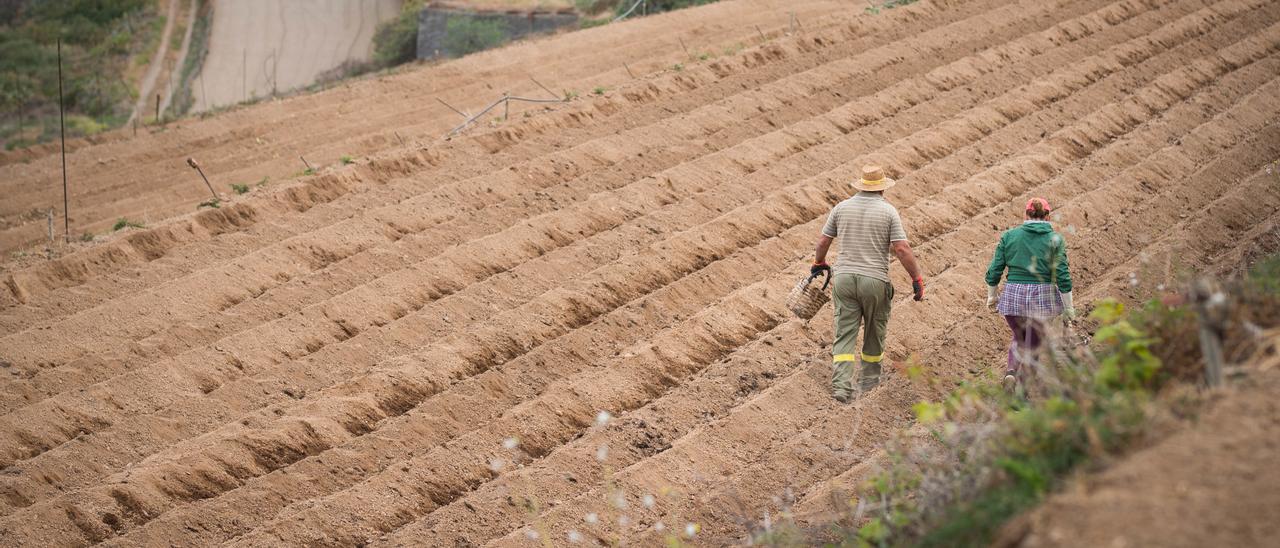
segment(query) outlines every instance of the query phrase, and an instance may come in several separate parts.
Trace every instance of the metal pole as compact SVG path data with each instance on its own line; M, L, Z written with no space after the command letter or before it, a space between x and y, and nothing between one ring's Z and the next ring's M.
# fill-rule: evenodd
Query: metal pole
M66 161L65 132L65 123L62 68L61 39L58 37L57 44L59 95L60 128L61 146L61 155L63 182L64 198L64 234L65 241L69 243L70 239L69 226L69 206Z
M505 92L503 97L504 107L504 111L503 122L509 120L509 103L510 105L509 96L509 92Z
M314 172L314 171L311 165L306 161L304 157L300 155L299 157L308 171Z
M24 100L22 102L21 84L16 70L13 74L14 87L16 96L15 97L18 101L16 108L19 124L19 130L18 135L21 140L25 132L24 122L22 113Z
M531 76L530 75L530 80L532 81L553 97L560 100L561 97L542 84Z
M244 49L242 56L242 101L247 101L247 49Z
M472 116L460 110L447 103L438 97L435 99L442 104L465 118L469 118Z
M160 114L160 108L161 96L158 92L156 95L155 108L155 120L157 124L161 123Z

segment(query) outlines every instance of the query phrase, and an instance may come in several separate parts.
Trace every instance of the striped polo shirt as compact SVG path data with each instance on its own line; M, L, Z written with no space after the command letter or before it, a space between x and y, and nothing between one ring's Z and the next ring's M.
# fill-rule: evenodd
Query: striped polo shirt
M832 210L822 231L824 235L838 240L839 250L833 269L835 274L848 273L858 274L889 282L890 242L908 239L896 208L879 193L859 192L854 196L839 203Z

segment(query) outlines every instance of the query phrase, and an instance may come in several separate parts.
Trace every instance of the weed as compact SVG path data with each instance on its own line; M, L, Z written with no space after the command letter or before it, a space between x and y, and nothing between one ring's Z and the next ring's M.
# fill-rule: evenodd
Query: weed
M121 230L125 228L137 228L139 229L144 228L143 224L131 221L121 216L113 226L113 231L117 231Z
M509 32L506 23L500 19L493 19L464 16L454 16L447 20L445 26L445 34L442 41L445 50L449 55L458 57L492 48L500 45L507 41Z
M564 90L564 97L565 101L569 101L574 99L578 97L579 93L576 91Z
M897 7L905 6L915 2L918 0L887 0L878 5L872 4L868 0L869 6L863 9L865 13L872 14L879 14L882 9L893 9Z
M249 185L245 184L230 184L231 187L235 193L240 195L245 194L250 191Z
M340 157L340 161L342 165L348 165L354 162L354 159L350 156L348 155L344 155Z
M210 200L202 202L198 204L197 209L208 208L219 209L221 201L220 199L215 198Z
M264 187L269 181L269 176L264 176L262 179L257 182L256 186L259 187Z
M309 167L300 172L300 175L307 176L313 175L317 172L312 168Z
M672 70L676 72L682 72L684 68L683 64L678 63L672 66Z
M593 93L596 95L602 95L606 92L606 88L599 86L598 86L593 89Z
M703 53L702 53L698 56L699 60L705 61L709 59L710 58L710 54L705 52Z
M80 241L85 242L90 242L95 239L95 235L90 232L85 232L79 237Z

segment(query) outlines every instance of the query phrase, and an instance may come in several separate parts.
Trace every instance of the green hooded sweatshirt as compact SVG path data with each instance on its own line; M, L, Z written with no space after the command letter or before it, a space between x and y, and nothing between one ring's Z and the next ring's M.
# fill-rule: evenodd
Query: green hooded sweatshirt
M1044 284L1055 284L1061 293L1072 292L1072 282L1069 271L1065 241L1061 235L1055 232L1048 221L1029 221L1005 232L1000 239L986 275L986 283L990 286L997 286L1007 266L1008 272L1007 281L1011 283Z

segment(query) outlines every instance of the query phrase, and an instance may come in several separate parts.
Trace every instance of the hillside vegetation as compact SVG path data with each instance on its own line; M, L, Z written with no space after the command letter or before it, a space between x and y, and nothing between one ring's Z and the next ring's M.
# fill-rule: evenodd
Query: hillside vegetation
M63 84L69 136L89 135L124 122L136 92L129 78L131 66L145 62L146 54L156 47L163 21L155 9L155 3L147 0L63 0L51 1L20 0L0 4L0 104L5 115L0 122L0 139L8 149L55 138L58 130L57 110L58 88L57 40L63 40Z

